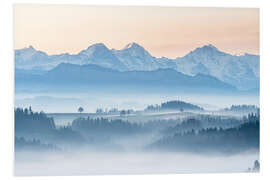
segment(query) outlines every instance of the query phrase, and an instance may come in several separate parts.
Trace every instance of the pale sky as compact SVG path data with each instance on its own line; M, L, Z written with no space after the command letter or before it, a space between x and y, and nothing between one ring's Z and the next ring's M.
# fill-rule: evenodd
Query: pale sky
M129 6L100 6L78 5L19 5L14 5L14 48L19 49L32 45L35 49L44 51L50 54L58 54L68 52L72 54L80 51L95 43L104 43L108 48L121 49L130 42L135 42L141 45L153 55L159 57L163 56L172 58L183 56L195 48L208 44L212 44L221 50L233 54L241 54L246 53L259 54L259 8L197 8L175 7L155 7L147 6L143 7Z

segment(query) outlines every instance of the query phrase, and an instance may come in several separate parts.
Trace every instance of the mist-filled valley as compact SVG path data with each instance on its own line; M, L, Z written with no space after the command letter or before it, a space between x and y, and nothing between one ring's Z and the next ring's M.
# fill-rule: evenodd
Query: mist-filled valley
M198 105L179 100L172 100L154 104L150 104L143 109L137 109L98 108L92 113L84 113L84 107L80 107L77 113L47 113L34 111L31 106L27 108L15 108L15 175L21 176L34 175L78 175L101 174L132 174L155 173L176 173L239 172L250 172L257 171L259 167L253 167L254 162L259 160L259 108L255 105L236 105L216 110L208 110Z
M110 152L106 153L102 152L94 152L88 151L86 152L58 153L53 153L33 152L28 156L17 153L15 167L15 176L54 176L63 175L67 176L72 175L91 175L134 174L159 174L194 173L227 173L254 172L248 170L248 168L253 169L254 160L259 158L258 152L250 152L227 156L210 156L187 153L178 153L164 152L160 153L156 152L146 152L148 153L140 152Z

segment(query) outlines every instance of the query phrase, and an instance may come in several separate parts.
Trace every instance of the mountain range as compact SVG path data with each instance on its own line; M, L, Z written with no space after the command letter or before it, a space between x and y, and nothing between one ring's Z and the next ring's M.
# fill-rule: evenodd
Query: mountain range
M20 90L24 88L29 90L62 91L93 91L91 92L100 91L133 92L140 92L138 91L147 92L179 92L212 93L235 92L236 88L229 84L225 83L210 75L198 74L194 76L186 75L173 69L161 69L150 71L120 71L102 67L94 64L79 65L67 63L61 63L54 68L44 73L29 73L29 70L15 69L15 80L16 90Z
M194 77L199 76L212 77L218 80L235 87L240 90L244 90L259 89L260 69L260 56L258 55L246 54L239 56L232 55L221 51L212 45L207 45L197 48L186 55L182 57L171 59L165 57L159 58L152 56L150 53L137 43L131 43L127 45L121 50L109 49L102 43L97 43L76 54L71 54L67 53L54 55L49 55L30 46L26 48L15 50L15 67L17 72L21 70L25 73L28 72L36 75L52 71L59 65L61 68L64 64L83 65L96 65L105 68L106 71L111 70L118 73L122 72L131 73L139 72L146 73L150 72L154 73L158 72L162 72L165 79L170 77L168 73L179 73L188 77ZM74 66L76 69L78 66Z

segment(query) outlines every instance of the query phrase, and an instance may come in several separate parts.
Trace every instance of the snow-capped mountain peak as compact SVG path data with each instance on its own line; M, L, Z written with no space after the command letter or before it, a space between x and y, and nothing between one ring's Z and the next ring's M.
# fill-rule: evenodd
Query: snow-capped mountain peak
M103 67L114 69L118 69L116 70L122 71L126 70L126 68L124 64L111 52L113 51L109 49L102 43L97 43L90 46L86 49L82 51L78 54L79 59L81 60L80 63L83 64L92 64L99 65Z
M94 44L90 46L86 49L81 51L79 54L89 56L93 55L93 53L98 52L105 53L103 52L107 52L110 50L102 43L97 43L95 44Z
M204 46L197 48L193 51L191 52L194 53L213 53L211 54L216 53L223 53L213 45L211 44L207 44L209 45L204 45Z
M30 46L22 49L16 50L15 51L15 59L19 59L17 60L21 62L27 61L25 62L30 62L31 60L31 59L35 58L33 59L38 59L43 58L41 59L46 59L48 55L45 53L41 51L36 50L31 44Z
M34 47L31 45L27 48L24 49L26 49L34 51L36 51Z
M132 56L143 58L147 56L150 57L152 57L149 52L148 52L140 45L134 42L127 44L122 50L118 50L124 52L122 53L127 53Z
M36 52L36 49L31 45L28 47L26 47L22 49L16 50L16 52L25 53L29 55L30 54L32 54Z
M99 49L103 48L108 49L103 43L96 43L92 45L90 45L87 49L87 50L90 49Z
M217 50L218 50L214 45L210 44L206 45L205 44L202 48L206 49Z
M123 48L125 49L127 49L134 48L132 49L139 48L145 49L143 47L136 43L134 42L132 42L128 44Z

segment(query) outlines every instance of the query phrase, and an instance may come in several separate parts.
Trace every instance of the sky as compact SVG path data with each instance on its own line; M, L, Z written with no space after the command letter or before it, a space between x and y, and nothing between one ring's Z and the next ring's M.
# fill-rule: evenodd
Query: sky
M79 5L44 5L16 4L14 7L14 49L20 49L32 45L35 49L44 51L49 54L54 54L67 53L75 54L93 44L103 42L108 48L121 49L131 42L135 42L142 45L152 56L173 58L183 56L196 48L204 45L211 44L215 46L219 49L234 55L238 55L246 53L259 54L259 8L211 8L189 7L128 6L101 6Z

